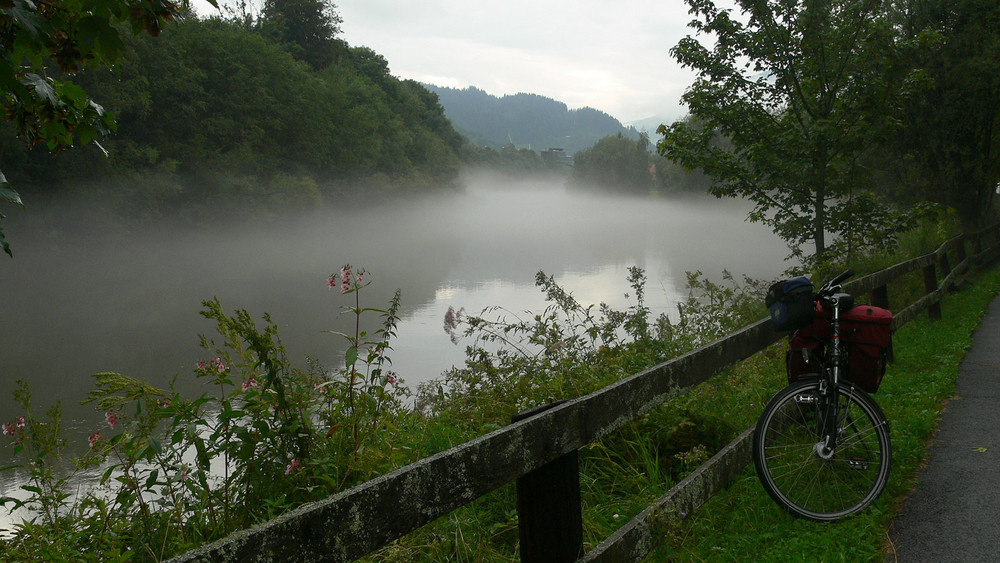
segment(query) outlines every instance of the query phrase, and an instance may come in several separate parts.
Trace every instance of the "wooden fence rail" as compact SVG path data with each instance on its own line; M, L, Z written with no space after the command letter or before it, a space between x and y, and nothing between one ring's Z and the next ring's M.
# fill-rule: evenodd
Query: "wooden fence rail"
M317 502L307 504L271 520L176 557L171 561L348 561L359 558L420 527L512 481L520 480L519 487L560 488L578 496L578 473L575 491L565 483L567 471L575 472L575 451L646 413L680 391L699 384L725 368L773 344L784 335L774 332L766 318L712 343L587 395L530 412L510 425ZM585 561L639 560L650 551L653 524L659 519L690 513L731 480L749 461L751 431L747 431L630 522L584 556ZM888 283L912 272L925 269L925 280L935 279L927 294L895 315L894 329L940 301L944 291L953 286L970 267L996 257L1000 250L1000 224L980 232L950 240L932 253L896 265L845 285L845 290L856 295L870 293L875 305L886 306ZM553 516L543 513L548 503L519 502L522 561L572 561L582 554L582 539L575 529L557 535L531 527L553 523ZM579 512L579 498L561 503ZM965 242L972 242L976 254L966 255ZM562 520L579 523L579 514L570 514ZM935 268L941 269L942 281L937 283ZM953 262L947 258L949 251L957 256Z

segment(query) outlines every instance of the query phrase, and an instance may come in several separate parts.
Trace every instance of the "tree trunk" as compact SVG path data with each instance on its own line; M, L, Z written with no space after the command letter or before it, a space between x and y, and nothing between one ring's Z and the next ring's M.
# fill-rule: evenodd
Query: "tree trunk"
M820 134L814 154L812 164L815 181L813 238L815 245L815 252L814 256L817 261L821 260L826 250L825 238L826 210L825 206L827 166L829 162L828 150L825 139Z
M825 252L825 186L821 185L817 186L815 196L814 207L815 215L813 236L815 245L815 258L820 259Z

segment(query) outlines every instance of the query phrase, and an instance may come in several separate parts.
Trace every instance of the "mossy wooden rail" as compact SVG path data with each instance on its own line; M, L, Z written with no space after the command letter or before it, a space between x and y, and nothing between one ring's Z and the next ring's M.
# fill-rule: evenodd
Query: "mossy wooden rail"
M520 553L522 561L636 561L647 555L652 545L652 525L658 520L692 512L725 485L749 462L751 429L746 431L652 505L585 555L579 530L579 493L576 451L638 417L678 392L707 380L722 369L756 353L784 336L773 331L766 318L699 349L641 372L585 396L529 411L510 425L317 502L306 504L281 516L176 557L173 561L348 561L359 558L420 527L508 483L518 481L526 500L518 503L521 538ZM888 284L918 269L924 273L926 295L895 314L894 329L926 310L939 317L941 296L972 266L994 260L1000 253L1000 224L978 233L957 237L927 255L903 262L847 284L845 289L855 295L870 294L874 305L887 305ZM570 498L552 513L551 503L531 501L529 491L563 491ZM967 254L966 244L971 243L974 252Z

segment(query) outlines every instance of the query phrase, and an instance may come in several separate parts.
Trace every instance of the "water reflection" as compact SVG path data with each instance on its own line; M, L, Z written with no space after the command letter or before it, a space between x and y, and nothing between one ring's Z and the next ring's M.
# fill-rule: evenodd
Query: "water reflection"
M403 304L392 360L394 368L411 388L463 360L462 346L454 346L442 329L442 318L449 306L474 312L496 304L513 311L541 310L545 301L534 285L534 273L544 269L584 304L604 302L625 306L627 268L636 264L648 271L647 303L655 312L671 311L684 291L685 271L700 270L716 278L722 270L772 279L787 267L785 246L763 226L744 223L746 208L737 202L695 198L673 200L617 197L575 193L555 184L540 182L497 182L473 178L464 194L368 208L332 208L287 221L219 223L194 232L164 224L134 228L128 233L95 233L72 237L17 233L16 258L0 267L0 422L19 413L9 394L17 378L31 383L39 413L52 402L61 401L71 428L71 440L86 448L86 435L101 424L101 414L78 404L92 387L92 372L120 371L165 388L176 375L179 388L194 396L203 390L191 374L194 364L208 355L198 347L198 333L211 334L213 325L198 315L201 301L217 295L226 309L247 308L256 318L268 311L276 322L293 363L304 367L306 355L331 365L339 361L345 344L323 330L347 331L351 320L337 313L344 297L326 287L326 277L347 262L369 271L374 284L364 291L365 306L385 306L395 289L402 288Z

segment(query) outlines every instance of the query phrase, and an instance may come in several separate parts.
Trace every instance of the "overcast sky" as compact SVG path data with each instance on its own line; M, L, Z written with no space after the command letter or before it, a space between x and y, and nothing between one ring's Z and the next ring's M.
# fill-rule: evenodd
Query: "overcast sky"
M668 51L690 30L685 26L691 18L684 0L334 0L343 19L342 36L351 46L367 46L386 58L393 76L462 89L471 85L497 96L522 92L538 94L566 103L571 109L588 106L607 112L624 123L655 116L671 120L684 116L679 98L694 76L671 59Z
M692 19L683 0L411 0L341 0L336 3L343 20L343 36L352 46L367 46L386 57L393 75L449 87L475 86L495 95L529 92L553 98L573 108L588 106L607 112L625 123L653 116L677 118L685 114L678 99L694 77L671 58L668 51L689 31L686 25Z

